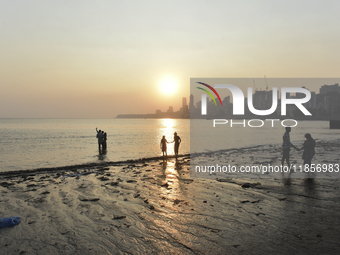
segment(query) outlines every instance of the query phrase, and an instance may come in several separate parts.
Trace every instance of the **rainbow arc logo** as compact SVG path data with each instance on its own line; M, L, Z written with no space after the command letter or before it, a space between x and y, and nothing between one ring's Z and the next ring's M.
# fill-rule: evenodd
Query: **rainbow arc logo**
M220 97L216 90L211 86L207 84L201 82L197 82L197 83L207 87L208 88L215 93L215 94L219 100L219 101L222 107L222 102ZM199 87L195 87L202 90L206 92L213 100L216 106L217 106L216 100L215 99L211 92L206 89Z

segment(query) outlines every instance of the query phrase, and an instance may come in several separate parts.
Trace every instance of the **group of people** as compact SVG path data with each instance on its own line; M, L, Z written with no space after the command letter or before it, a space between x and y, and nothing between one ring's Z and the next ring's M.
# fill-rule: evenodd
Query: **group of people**
M284 161L288 162L287 163L288 167L290 167L290 147L292 147L299 151L304 149L302 157L303 161L304 160L303 164L306 165L306 164L310 166L312 159L315 154L315 150L316 142L308 132L305 135L306 140L303 145L300 149L293 145L290 140L290 134L291 130L290 126L285 128L286 131L283 136L283 154L281 162L281 165L284 166ZM179 146L181 142L181 138L177 135L177 131L174 134L174 139L172 142L168 142L164 135L163 136L160 142L160 147L164 156L167 156L167 143L174 143L174 152L176 157L178 156ZM97 128L96 127L99 150L99 152L105 152L107 149L107 133Z
M284 164L285 159L289 168L291 166L289 161L290 157L290 147L292 147L299 151L304 149L302 156L303 161L304 159L304 165L306 165L311 166L311 162L313 157L315 154L315 149L316 143L315 141L309 133L306 133L305 136L306 140L303 145L300 149L293 145L290 141L290 134L291 130L290 126L285 128L286 131L283 136L283 154L281 162L282 167Z
M102 152L106 152L107 148L107 133L101 130L98 130L98 128L96 128L97 136L96 136L98 140L99 151L100 153Z
M164 135L162 138L160 144L163 154L163 156L167 156L167 143L174 143L174 150L176 158L178 156L179 146L181 142L181 138L177 135L177 132L175 132L174 135L174 139L172 142L168 142L165 137ZM102 153L106 152L107 148L107 133L101 130L98 130L98 128L96 128L98 143L99 153Z
M181 138L177 135L177 132L175 132L174 135L174 140L172 142L168 142L165 137L164 134L160 142L160 146L163 154L163 158L165 156L167 156L167 143L174 143L174 150L176 158L178 156L179 146L181 142Z

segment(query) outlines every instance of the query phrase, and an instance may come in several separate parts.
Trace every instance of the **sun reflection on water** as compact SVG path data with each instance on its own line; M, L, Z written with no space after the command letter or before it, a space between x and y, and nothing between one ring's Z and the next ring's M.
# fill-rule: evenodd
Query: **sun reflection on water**
M164 196L171 200L176 199L181 193L180 181L179 165L177 159L171 158L173 159L164 159L162 163L163 173L164 178L163 183L161 190ZM175 119L160 119L159 132L159 140L164 135L168 142L167 147L167 151L168 155L174 155L174 143L170 143L174 141L174 133L177 132L176 128L178 128L178 121ZM160 153L161 155L161 150Z

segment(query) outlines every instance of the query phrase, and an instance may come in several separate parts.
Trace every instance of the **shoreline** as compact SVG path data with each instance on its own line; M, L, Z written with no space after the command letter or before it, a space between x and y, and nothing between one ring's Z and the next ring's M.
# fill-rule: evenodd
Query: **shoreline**
M174 155L169 155L165 157L161 156L139 158L116 161L107 161L97 162L83 163L72 165L68 165L53 167L44 167L31 169L15 170L6 171L0 172L0 176L7 176L25 174L45 173L59 171L65 171L96 168L123 165L131 163L141 163L166 159L174 159L177 157ZM281 142L276 144L271 144L251 145L244 147L237 148L219 149L214 151L196 152L183 154L179 154L177 158L184 158L188 157L192 158L201 157L207 157L211 155L228 153L232 154L236 154L240 152L259 149L268 150L272 148L277 151L281 151ZM318 145L324 146L328 144L340 144L340 137L339 139L327 140L323 140L315 139Z
M118 166L133 163L141 163L160 160L164 160L163 159L162 155L158 157L153 157L136 159L132 159L120 161L112 161L96 163L87 163L74 165L62 166L55 167L41 168L25 170L20 170L8 171L0 172L0 177L3 176L12 176L24 174L31 174L44 173L62 171L69 171L83 169L88 169L105 167L112 166ZM190 157L190 154L181 154L177 157L180 158ZM176 158L174 155L172 156L168 156L165 158L169 159Z
M67 170L65 171L74 170L91 168L106 167L111 166L122 165L132 163L140 163L160 160L167 159L173 159L177 157L174 155L169 155L165 157L161 156L140 158L136 159L132 159L117 161L95 162L72 165L69 165L53 167L45 167L33 169L13 170L0 172L0 176L7 176L25 174L29 174L49 172L60 171ZM205 156L210 155L216 153L221 153L240 150L249 149L254 149L262 147L267 147L271 145L263 144L265 145L255 145L239 148L235 148L221 149L214 151L198 152L182 154L178 154L178 158Z

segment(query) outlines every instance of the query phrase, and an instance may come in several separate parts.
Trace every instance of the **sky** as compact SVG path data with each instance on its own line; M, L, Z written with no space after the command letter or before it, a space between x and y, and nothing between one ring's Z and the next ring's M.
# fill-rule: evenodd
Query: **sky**
M125 1L54 0L8 1L2 0L0 6L0 118L114 118L117 114L140 113L154 113L157 109L166 111L170 105L177 111L181 106L182 98L190 96L190 78L262 78L306 78L339 77L340 53L340 5L340 1L290 0L281 1L249 0L232 1L224 0L202 1L198 0L146 1L129 0ZM174 89L165 93L163 84ZM311 91L318 91L318 87L310 87Z

